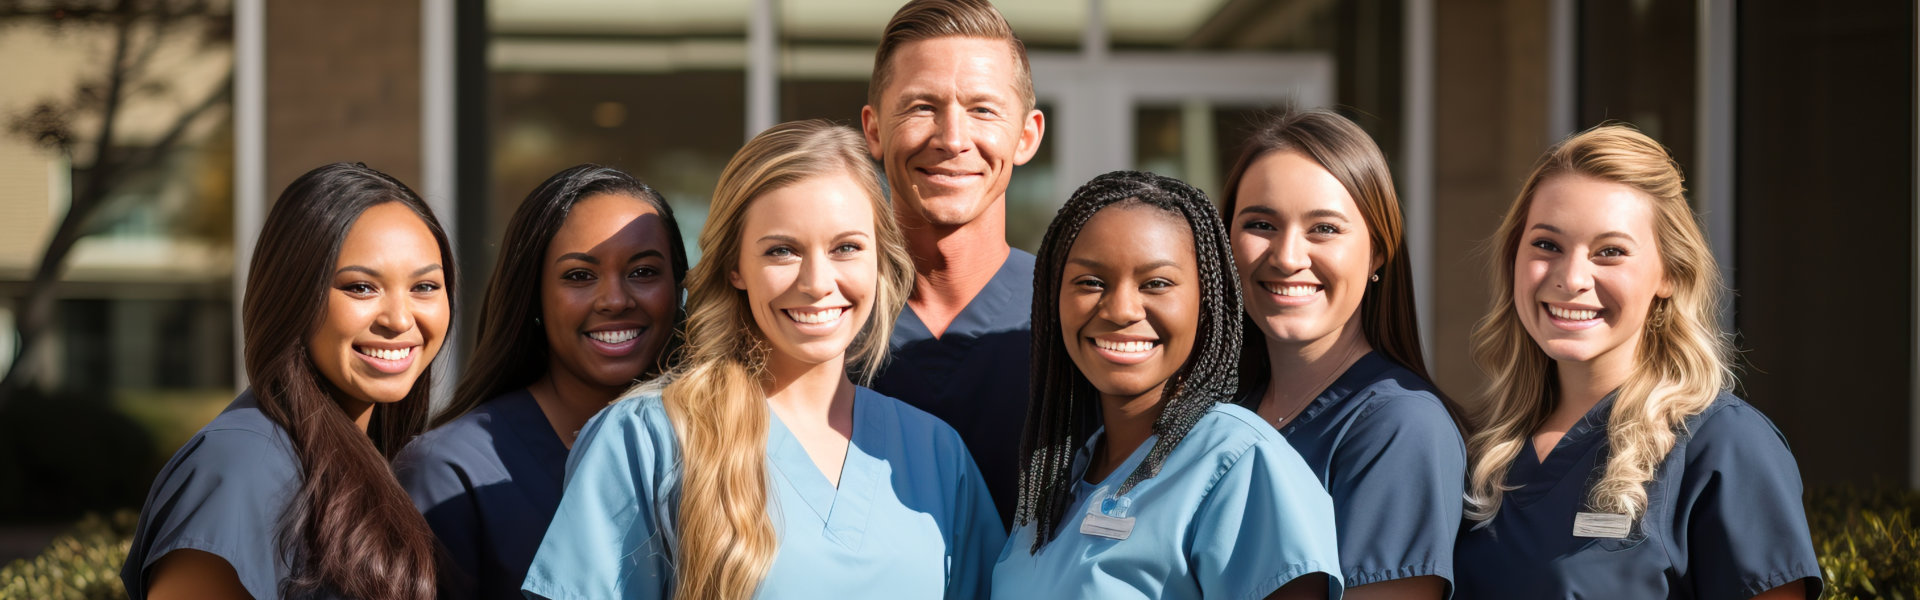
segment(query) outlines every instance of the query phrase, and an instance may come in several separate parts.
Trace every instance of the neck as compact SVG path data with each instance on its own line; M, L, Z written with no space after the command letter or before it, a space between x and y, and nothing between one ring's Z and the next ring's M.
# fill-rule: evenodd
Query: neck
M586 422L624 391L623 387L598 385L573 376L560 365L551 365L544 376L529 386L529 390L552 427L570 449L576 433L582 429Z
M1613 353L1600 356L1588 361L1555 361L1559 397L1555 412L1562 414L1585 414L1608 394L1619 388L1632 375L1633 349L1638 344L1636 339Z
M1266 395L1268 399L1314 397L1342 373L1359 357L1372 350L1358 323L1356 317L1336 332L1311 341L1298 342L1268 338L1265 343L1268 353L1269 375Z
M1153 434L1153 425L1163 411L1162 393L1165 383L1146 393L1131 397L1100 394L1104 432L1104 457L1094 457L1102 460L1099 471L1106 474L1117 467Z
M924 319L929 311L937 316L947 313L940 328L990 282L1011 251L1005 237L1005 201L1003 196L994 206L972 221L957 227L947 227L930 224L916 212L904 208L896 211L906 235L908 249L913 261L916 274L913 293L908 301ZM896 196L895 206L906 206Z
M767 401L784 413L798 415L810 420L817 419L824 423L840 402L851 402L853 385L846 375L843 355L825 362L814 364L804 364L786 357L774 356L768 358L768 369L772 379L765 387Z
M347 417L353 421L358 429L364 434L369 430L371 417L373 413L374 403L364 401L354 398L347 397L336 400L336 404L343 410Z

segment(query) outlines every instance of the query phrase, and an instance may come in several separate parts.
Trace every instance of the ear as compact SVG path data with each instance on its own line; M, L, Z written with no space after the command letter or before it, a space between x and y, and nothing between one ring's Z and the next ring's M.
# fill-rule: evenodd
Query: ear
M875 108L871 105L865 105L861 110L860 118L862 131L867 143L870 155L874 160L883 160L882 151L883 147L881 141L878 122Z
M1668 278L1663 276L1660 285L1656 291L1656 297L1663 299L1670 299L1674 293L1674 286L1672 281Z
M1014 162L1016 166L1026 164L1036 155L1043 138L1045 127L1045 116L1039 109L1031 109L1022 122L1022 128Z
M743 278L741 277L737 268L729 270L728 277L730 284L737 289L745 291L746 287Z
M1385 254L1377 251L1371 253L1372 255L1370 262L1370 275L1380 273L1386 262Z

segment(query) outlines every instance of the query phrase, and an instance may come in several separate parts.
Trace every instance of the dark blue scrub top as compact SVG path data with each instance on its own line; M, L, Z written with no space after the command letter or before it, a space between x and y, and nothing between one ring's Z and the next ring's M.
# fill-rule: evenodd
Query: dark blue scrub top
M1454 578L1454 544L1462 514L1466 456L1463 438L1430 383L1380 353L1370 352L1359 359L1280 431L1330 493L1335 508L1341 569L1347 587L1421 576L1437 576L1451 583ZM1267 388L1262 384L1238 400L1252 411Z
M1030 322L1035 256L1014 248L998 271L936 340L910 307L901 313L891 338L892 358L871 384L871 389L937 416L957 430L978 465L1004 525L1010 523L1017 492L1018 453L1028 406L1030 370Z
M251 391L245 391L179 449L157 477L145 501L121 576L127 594L134 600L146 598L150 567L169 552L186 548L214 554L232 566L246 591L256 598L282 598L281 584L293 575L289 552L275 542L281 517L300 485L301 467L288 435L262 413Z
M1529 443L1511 465L1505 484L1517 488L1505 493L1499 513L1483 525L1465 521L1456 551L1459 596L1466 598L1632 598L1745 599L1797 580L1806 580L1807 599L1817 598L1823 588L1802 503L1802 487L1796 463L1781 433L1757 410L1731 394L1722 393L1706 411L1687 420L1687 428L1648 488L1649 509L1624 540L1573 537L1575 514L1585 509L1588 490L1604 469L1612 396L1599 403L1559 441L1543 463Z
M479 598L523 598L519 591L535 553L560 503L568 451L529 392L521 389L493 398L452 422L423 434L394 459L395 473L465 579L452 581L453 573L442 574L442 590L473 589Z

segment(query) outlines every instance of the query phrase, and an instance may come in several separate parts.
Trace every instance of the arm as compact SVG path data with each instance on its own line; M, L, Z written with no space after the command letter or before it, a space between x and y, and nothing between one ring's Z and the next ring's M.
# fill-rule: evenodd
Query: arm
M1409 578L1390 580L1347 589L1343 598L1347 600L1412 600L1419 599L1440 600L1446 597L1447 581L1437 576L1418 576Z
M1329 582L1327 576L1323 573L1309 573L1293 580L1266 597L1270 600L1324 600L1330 597Z
M667 558L673 550L655 517L658 476L674 457L659 452L673 444L671 427L663 422L652 423L627 400L603 410L583 430L570 455L562 501L534 557L521 591L529 598L614 598L643 599L666 598L670 592L673 569Z
M953 565L946 596L953 599L985 597L991 588L991 579L996 561L1006 540L1006 534L995 506L985 486L984 480L968 451L955 433L949 429L960 464L961 479L958 491L956 525L951 534L955 540L950 558Z
M1260 597L1295 584L1325 593L1340 589L1338 554L1336 550L1335 518L1331 498L1299 456L1268 426L1260 440L1234 460L1218 478L1195 515L1189 560L1204 596L1229 598Z
M1743 402L1711 410L1696 426L1686 449L1685 473L1676 500L1675 525L1683 524L1684 543L1695 597L1705 599L1772 598L1809 598L1821 592L1821 574L1805 517L1798 467L1784 439L1764 416Z
M1466 464L1464 442L1439 400L1420 392L1373 398L1374 404L1355 420L1334 453L1326 478L1329 491L1335 502L1342 570L1348 581L1347 598L1361 600L1378 598L1436 600L1447 598L1453 574L1452 555L1461 518Z
M1805 580L1797 580L1790 583L1780 586L1754 597L1755 600L1803 600L1808 597Z
M211 553L189 549L180 549L167 553L150 568L150 580L145 596L151 600L251 600L251 596L241 584L236 571L227 561Z

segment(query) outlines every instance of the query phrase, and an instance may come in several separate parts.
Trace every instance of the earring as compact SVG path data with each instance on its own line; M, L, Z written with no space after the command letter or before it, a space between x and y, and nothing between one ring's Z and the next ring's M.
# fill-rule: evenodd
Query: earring
M1376 273L1369 276L1370 282L1380 282L1380 276Z
M1668 316L1666 302L1656 302L1652 310L1648 320L1648 327L1652 330L1658 330L1664 327Z
M533 318L533 322L537 325L541 325L542 323L541 318L537 316Z

